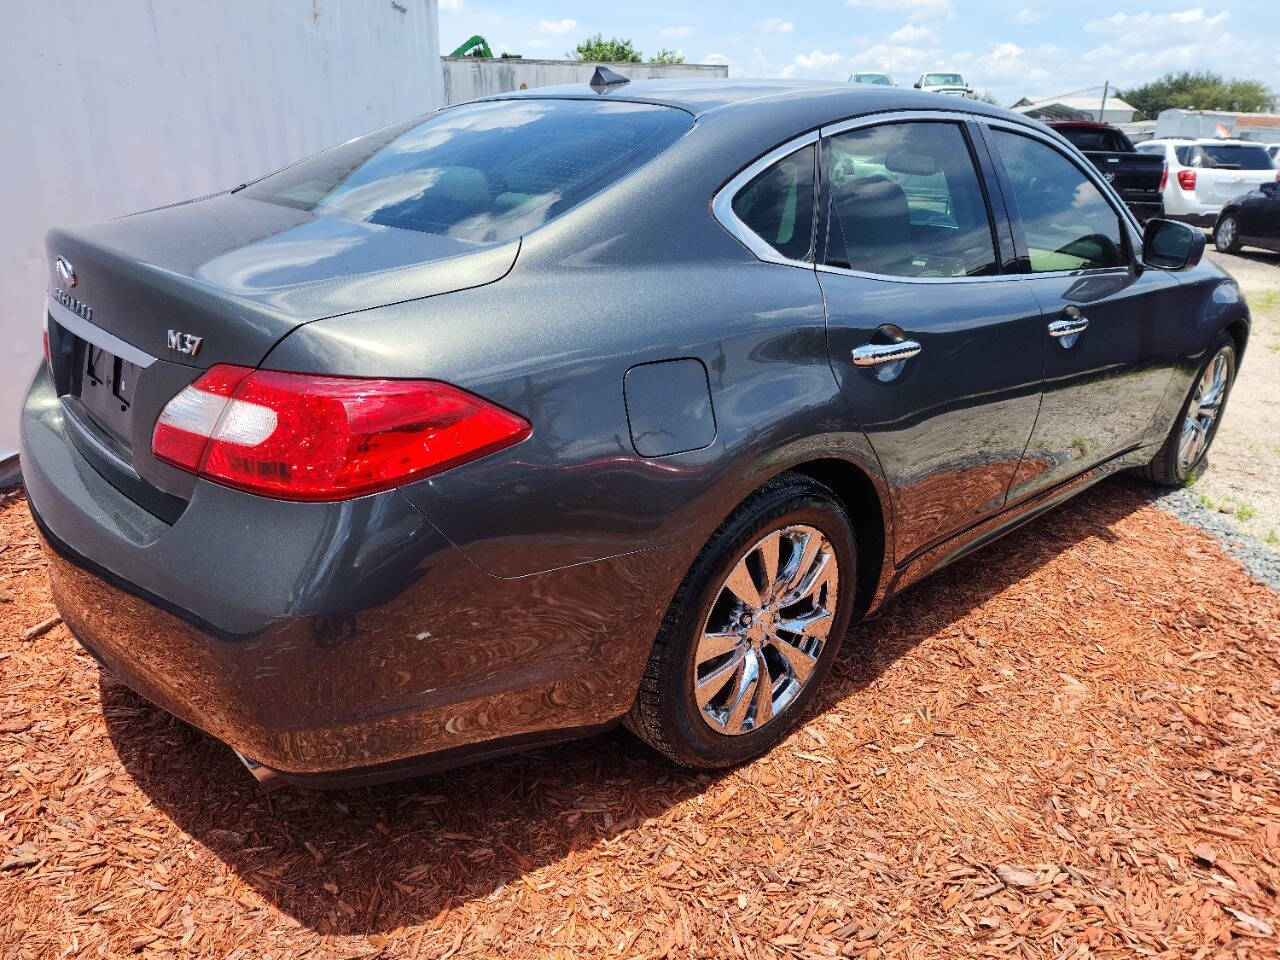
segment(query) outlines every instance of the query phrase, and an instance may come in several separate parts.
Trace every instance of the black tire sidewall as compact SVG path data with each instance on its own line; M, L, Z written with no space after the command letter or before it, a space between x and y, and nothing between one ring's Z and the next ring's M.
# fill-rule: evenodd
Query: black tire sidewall
M661 722L667 742L685 754L684 761L698 767L731 766L765 753L790 733L806 714L835 657L851 619L856 586L857 552L852 527L836 499L816 484L795 483L775 491L721 529L690 575L699 581L696 591L675 619L676 638L663 680ZM837 607L829 636L808 683L784 712L756 731L737 735L718 734L703 720L694 697L695 651L704 623L726 577L743 553L770 530L802 522L818 529L835 550L840 572Z

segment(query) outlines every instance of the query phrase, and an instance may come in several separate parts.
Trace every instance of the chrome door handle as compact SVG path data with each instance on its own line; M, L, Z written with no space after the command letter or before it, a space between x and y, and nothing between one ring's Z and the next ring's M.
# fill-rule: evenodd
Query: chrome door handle
M1085 331L1089 324L1088 318L1082 315L1075 315L1052 321L1048 326L1048 331L1051 336L1059 338L1077 335Z
M896 343L884 344L868 343L853 349L851 359L854 366L869 367L905 361L918 355L922 349L920 343L910 340L904 340Z

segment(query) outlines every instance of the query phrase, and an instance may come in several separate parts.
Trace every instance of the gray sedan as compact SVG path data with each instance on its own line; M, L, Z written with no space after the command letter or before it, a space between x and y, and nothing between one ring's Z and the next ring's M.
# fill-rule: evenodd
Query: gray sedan
M389 127L218 195L48 236L47 363L36 373L22 416L22 462L31 508L49 551L54 598L72 632L106 667L144 696L237 749L255 775L320 786L372 781L603 730L621 722L678 764L719 768L768 751L803 719L850 626L907 586L1113 472L1134 467L1156 483L1181 484L1202 468L1248 338L1249 314L1233 281L1201 258L1202 234L1159 219L1141 229L1096 170L1067 141L1033 121L972 101L877 85L632 82L602 73L595 85L499 95Z

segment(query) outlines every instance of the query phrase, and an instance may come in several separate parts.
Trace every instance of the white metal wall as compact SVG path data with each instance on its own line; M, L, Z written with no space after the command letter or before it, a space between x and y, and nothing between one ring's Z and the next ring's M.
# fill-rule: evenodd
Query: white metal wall
M93 222L224 189L354 136L443 105L436 0L195 0L23 0L0 5L3 54L0 58L0 350L0 461L17 450L17 418L21 398L41 355L40 325L47 288L42 236L50 226Z
M586 84L595 71L597 63L560 60L462 58L442 57L445 103L453 104L476 98L518 90L523 82L530 88L558 84ZM683 64L615 63L606 66L631 79L675 78L688 79L727 77L727 66L711 64Z

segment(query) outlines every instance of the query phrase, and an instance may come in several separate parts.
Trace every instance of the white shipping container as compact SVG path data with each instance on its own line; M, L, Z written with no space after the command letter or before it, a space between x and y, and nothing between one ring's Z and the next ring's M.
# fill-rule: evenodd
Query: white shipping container
M49 227L93 222L223 190L354 136L443 106L436 0L409 0L337 3L332 0L113 0L107 3L45 0L0 4L4 40L0 71L4 102L0 110L0 214L0 462L17 451L19 405L41 356L41 325L48 284L42 238Z

